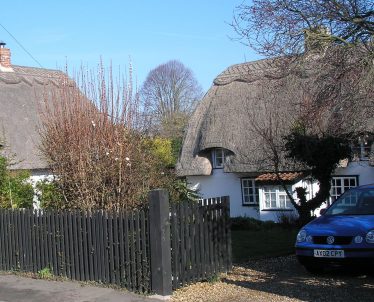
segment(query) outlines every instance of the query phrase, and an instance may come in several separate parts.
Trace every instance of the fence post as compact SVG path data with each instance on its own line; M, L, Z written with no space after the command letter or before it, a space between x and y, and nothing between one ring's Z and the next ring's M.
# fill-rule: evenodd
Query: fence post
M168 191L162 189L151 190L148 197L149 199L149 225L150 231L151 279L152 291L158 295L167 296L172 294L172 283L171 260L171 249L169 207L169 202Z

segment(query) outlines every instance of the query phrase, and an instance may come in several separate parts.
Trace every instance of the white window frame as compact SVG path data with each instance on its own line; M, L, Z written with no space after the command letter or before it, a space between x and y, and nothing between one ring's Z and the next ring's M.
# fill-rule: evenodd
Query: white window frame
M245 205L258 205L259 203L259 190L257 186L256 185L255 179L249 178L242 178L241 180L242 200L242 204Z
M282 187L278 186L265 186L262 191L263 193L263 205L265 210L272 210L274 209L279 210L290 210L294 209L289 198L286 192ZM269 202L267 202L269 196L270 198ZM289 191L291 191L291 188L288 188Z
M213 168L222 168L224 167L225 159L225 149L221 148L214 148L212 154L212 160ZM218 163L218 159L221 158L222 160L220 164Z
M358 185L358 177L354 175L344 175L340 176L333 176L331 180L330 198L329 200L330 204L336 200L336 199L346 191L351 188L359 186Z

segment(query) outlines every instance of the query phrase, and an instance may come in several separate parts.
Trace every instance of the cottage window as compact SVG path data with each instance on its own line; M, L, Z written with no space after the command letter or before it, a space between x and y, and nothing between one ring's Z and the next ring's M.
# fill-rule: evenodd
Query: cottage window
M257 205L259 200L259 192L254 179L247 178L243 178L241 181L242 189L242 199L243 205Z
M369 160L371 151L371 147L374 142L373 135L365 134L358 138L358 139L354 145L352 146L353 158L357 160Z
M292 205L290 200L285 190L282 188L278 186L270 186L268 187L264 187L264 208L267 209L292 209Z
M331 203L336 200L339 196L349 189L357 186L358 185L357 176L336 176L331 179L330 199L330 203Z
M222 148L215 148L214 150L213 148L212 156L213 168L222 168L224 167L225 157L225 150Z

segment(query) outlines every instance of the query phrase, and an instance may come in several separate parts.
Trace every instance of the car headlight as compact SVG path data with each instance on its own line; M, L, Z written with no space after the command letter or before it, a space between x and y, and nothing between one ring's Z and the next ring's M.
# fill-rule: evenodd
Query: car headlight
M297 242L304 242L306 239L307 234L305 230L300 230L298 234L297 235ZM374 236L374 231L373 234Z
M369 243L374 243L374 230L369 231L366 235L366 242Z

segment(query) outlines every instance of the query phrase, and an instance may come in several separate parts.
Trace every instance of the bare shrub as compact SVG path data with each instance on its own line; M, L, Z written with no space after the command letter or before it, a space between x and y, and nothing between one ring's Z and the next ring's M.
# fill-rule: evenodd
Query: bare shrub
M40 109L42 119L41 132L42 142L40 148L47 160L56 179L58 188L63 196L63 202L54 206L61 208L99 209L128 209L141 206L147 198L148 191L152 188L163 186L169 186L172 175L165 172L154 149L150 147L149 139L141 133L142 124L138 94L133 84L131 67L126 79L114 79L111 67L106 71L101 64L98 73L81 70L76 79L76 85L66 77L60 79L60 86L44 94L44 102Z

